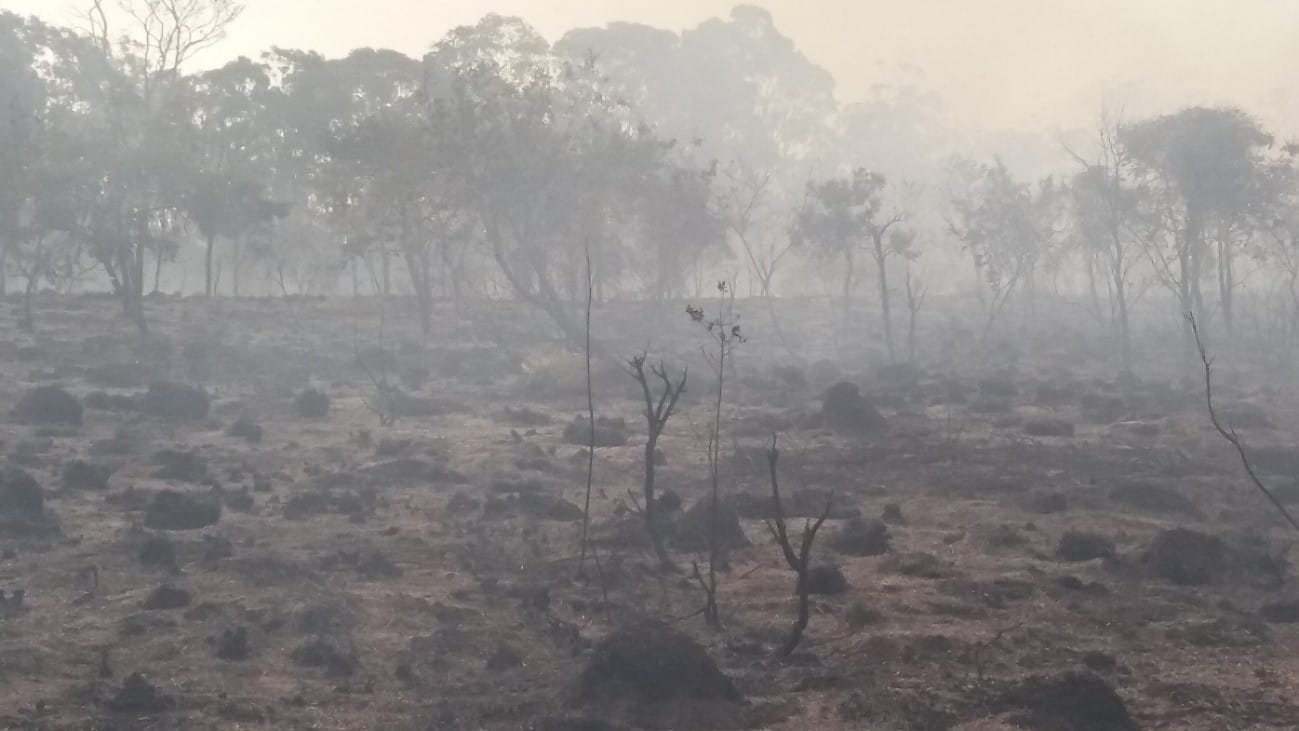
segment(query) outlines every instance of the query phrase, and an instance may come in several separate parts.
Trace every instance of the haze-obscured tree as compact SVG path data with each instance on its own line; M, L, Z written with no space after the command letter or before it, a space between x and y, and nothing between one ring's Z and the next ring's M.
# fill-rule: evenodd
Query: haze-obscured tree
M104 267L128 317L144 330L145 259L150 250L156 255L155 289L161 273L162 262L176 251L184 194L174 182L186 178L187 165L192 164L189 111L186 106L182 68L195 54L218 43L244 8L237 0L122 0L119 14L106 8L104 0L92 0L85 14L88 33L102 55L110 61L109 72L100 80L93 106L104 116L93 131L101 141L101 192L94 204L92 231L95 256Z
M214 260L218 240L228 240L234 248L230 261L233 294L239 295L240 254L251 236L270 227L277 220L288 214L288 205L270 199L270 186L273 170L274 125L268 117L273 107L271 81L268 66L241 58L218 69L199 74L189 79L198 159L183 203L186 215L198 230L205 243L204 271L205 295L215 295Z
M792 229L794 241L808 245L820 255L840 262L842 277L842 306L845 323L849 320L851 298L856 282L855 262L857 249L865 247L876 265L883 331L890 359L895 357L887 267L887 261L890 256L904 252L910 241L907 237L890 237L895 227L904 220L903 214L885 202L886 179L881 175L859 167L850 176L809 183L806 199L795 220Z
M572 63L593 56L597 70L608 79L609 92L642 112L658 133L669 139L699 141L706 156L722 160L742 159L761 170L816 157L832 149L834 115L837 109L832 74L809 60L776 26L771 13L754 5L738 5L726 19L712 18L680 34L631 23L615 23L602 28L572 30L555 44L558 54Z
M990 297L984 299L986 314L981 340L985 341L1013 296L1022 290L1029 294L1027 312L1031 312L1035 271L1040 260L1052 251L1062 227L1063 199L1060 188L1048 177L1034 186L1016 180L1004 164L998 161L991 165L963 162L955 167L960 188L950 201L952 210L948 218L949 231L971 255Z
M1096 298L1095 273L1098 268L1102 270L1109 301L1110 321L1116 332L1123 371L1128 374L1132 371L1131 294L1133 272L1142 251L1132 231L1141 203L1141 191L1130 177L1130 163L1126 149L1119 141L1119 126L1104 120L1097 134L1096 151L1091 158L1074 155L1082 169L1074 175L1069 189L1076 236L1082 249L1091 292Z
M1246 211L1257 188L1261 151L1273 141L1254 119L1238 109L1195 107L1125 126L1118 135L1142 195L1140 225L1135 228L1157 277L1174 296L1180 313L1194 313L1202 335L1206 329L1207 316L1201 284L1212 255L1207 240L1216 225L1230 233L1231 222ZM1183 329L1188 355L1192 352L1194 337L1189 324ZM1231 245L1219 250L1227 258L1218 265L1230 273ZM1230 309L1228 289L1223 304L1225 309ZM1230 287L1230 275L1223 282Z

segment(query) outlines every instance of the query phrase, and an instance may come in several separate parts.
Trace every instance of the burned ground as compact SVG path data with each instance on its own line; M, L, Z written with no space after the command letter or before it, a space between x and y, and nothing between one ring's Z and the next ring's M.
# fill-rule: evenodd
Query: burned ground
M597 379L597 413L623 437L596 448L592 530L601 561L576 579L586 455L573 426L585 408L579 359L550 355L534 316L499 305L483 322L448 304L441 331L425 341L389 322L388 340L361 351L340 326L352 306L330 301L157 301L151 336L141 340L96 297L45 300L38 334L18 333L7 311L1 351L4 470L0 492L0 727L33 729L116 728L490 728L1161 729L1292 728L1299 715L1299 625L1284 526L1252 489L1205 420L1197 382L1168 379L1114 381L1073 353L1049 354L1014 367L883 369L869 358L825 355L836 367L798 368L776 352L740 348L724 408L723 495L739 534L729 537L719 596L724 627L707 631L697 614L703 599L687 575L660 572L631 498L643 475L644 426L634 382L611 368ZM608 333L661 331L663 358L691 368L691 390L662 438L658 486L681 503L663 516L674 560L684 568L702 557L694 519L707 495L708 378L690 322L656 321L640 306L609 306L597 314L607 346L638 351ZM816 516L830 499L833 509L812 562L842 572L834 593L815 596L805 643L786 661L773 660L796 606L792 578L764 525L770 495L763 452L773 430L782 432L782 477L790 516ZM659 679L628 675L590 695L617 631L649 622L671 627L672 644L722 693L698 705L655 702ZM1268 480L1293 482L1299 419L1288 399L1227 385L1223 391ZM430 408L384 429L366 404L374 389L356 354L406 373L403 388ZM821 418L825 390L840 381L857 385L871 428L836 429ZM80 421L19 418L24 395L54 384L87 405Z

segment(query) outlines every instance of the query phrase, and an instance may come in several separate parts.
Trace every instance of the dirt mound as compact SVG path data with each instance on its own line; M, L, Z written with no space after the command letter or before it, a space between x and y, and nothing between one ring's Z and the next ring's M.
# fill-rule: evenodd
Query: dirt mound
M599 447L616 447L626 445L627 440L625 420L619 418L597 417L595 423L594 446ZM564 428L563 438L566 442L573 445L586 446L591 442L591 434L589 422L585 417L580 416Z
M202 389L177 382L163 381L156 381L150 384L140 403L141 410L148 415L172 421L199 421L207 418L210 406L209 398Z
M74 397L62 388L55 386L43 386L27 391L20 399L13 412L15 420L20 423L32 425L56 425L81 426L83 414L82 404Z
M1290 624L1299 623L1299 600L1291 599L1282 599L1269 602L1260 607L1259 614L1260 618L1269 623Z
M142 604L142 608L148 610L173 610L185 608L192 602L192 596L189 591L169 584L164 584L154 589Z
M101 491L107 489L113 469L107 465L81 460L73 460L65 463L62 474L62 484L64 489L75 491Z
M237 662L247 660L252 654L250 638L247 628L241 626L224 630L220 636L215 638L215 656L220 659L231 662Z
M670 541L677 549L685 551L709 551L709 537L713 522L712 498L705 498L698 501L676 519L670 526ZM739 515L732 503L724 499L719 501L716 523L716 537L718 547L722 550L747 547L750 543L740 524Z
M151 536L142 543L138 552L137 557L141 565L148 568L155 568L170 571L176 571L179 567L176 547L166 536Z
M307 641L295 648L290 655L291 661L298 666L323 670L329 677L350 677L360 666L355 650L349 644L322 637L318 637Z
M1100 677L1086 672L1071 672L1052 677L1033 677L1026 680L1016 689L1007 694L1005 701L1010 705L1023 709L1015 718L1017 724L1040 731L1136 731L1139 727L1131 716L1123 699Z
M320 514L333 514L344 515L357 522L363 521L374 513L378 503L378 494L376 489L368 484L366 480L354 473L340 472L323 476L308 483L303 490L291 496L284 504L283 515L288 520L304 520Z
M839 566L830 565L814 566L807 573L807 584L809 593L813 595L836 595L844 593L849 587L847 580Z
M826 390L822 405L822 419L825 426L837 432L859 434L876 433L887 429L887 423L883 416L861 395L857 385L847 382L838 382Z
M314 388L309 388L298 394L294 401L294 411L300 418L314 420L322 420L328 416L331 405L330 397Z
M830 537L828 544L831 548L846 555L855 556L875 556L887 553L890 549L890 536L888 527L882 520L868 520L856 519L849 521Z
M43 491L39 483L27 472L15 467L0 468L0 535L7 533L22 535L43 534L53 531L56 526L52 516L45 509Z
M151 460L158 468L154 471L153 476L160 479L194 483L205 483L209 477L207 462L196 450L161 449L152 455Z
M860 510L847 504L845 500L833 500L833 494L825 490L813 488L795 489L782 499L782 511L785 518L818 518L829 507L828 518L834 520L846 520L860 517ZM769 520L776 517L775 501L770 495L755 495L751 493L739 493L732 498L737 511L742 518L749 520Z
M1073 437L1075 433L1075 428L1074 424L1065 420L1056 418L1034 418L1026 421L1023 426L1024 433L1030 436L1041 437Z
M650 703L684 699L742 701L741 695L731 680L718 667L701 646L688 636L663 624L649 622L619 629L597 645L578 681L578 697L582 703L629 700Z
M91 367L86 372L85 377L88 382L94 385L106 388L138 388L146 385L145 373L147 369L141 363L125 362L110 362Z
M560 497L534 492L522 492L501 498L489 497L482 510L484 519L499 519L511 517L529 517L540 520L559 522L569 522L581 520L584 514L580 507Z
M93 410L123 412L129 412L138 410L139 406L137 399L131 396L122 394L112 394L96 391L86 395L83 401L85 407Z
M261 443L264 433L263 427L247 417L241 417L231 424L225 433L229 436L243 439L252 444Z
M219 499L212 496L198 496L173 490L161 490L154 494L147 508L144 521L146 527L163 530L197 530L217 523L221 517L222 505Z
M1109 493L1109 499L1118 504L1161 515L1176 515L1196 517L1201 514L1191 500L1174 489L1160 485L1145 483L1128 483L1116 486Z
M151 714L165 712L175 705L174 700L164 694L141 673L137 672L130 675L119 690L107 704L111 710L123 713L138 714Z
M1176 584L1187 585L1202 585L1214 581L1226 567L1227 549L1220 537L1182 528L1161 531L1154 539L1143 557L1151 572L1156 576Z
M1080 562L1103 558L1108 558L1115 555L1115 545L1108 537L1095 532L1070 530L1063 535L1056 551L1057 557L1064 561L1071 562Z

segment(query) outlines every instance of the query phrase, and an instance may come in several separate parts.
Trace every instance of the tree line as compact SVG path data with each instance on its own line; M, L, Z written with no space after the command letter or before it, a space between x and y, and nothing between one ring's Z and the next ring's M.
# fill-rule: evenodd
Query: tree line
M1299 204L1294 145L1283 144L1241 109L1196 107L1148 119L1104 119L1088 145L1068 148L1073 168L1040 180L1023 179L1001 162L948 155L913 94L843 105L835 99L833 78L798 51L761 8L746 6L680 34L629 23L574 31L552 44L519 19L492 15L448 33L420 59L383 49L359 49L340 59L281 47L210 70L190 71L194 55L219 42L243 9L235 0L126 0L112 13L94 0L79 31L0 13L0 280L22 286L29 328L31 295L42 285L68 290L92 280L108 284L130 320L146 329L145 302L180 256L200 254L205 294L325 293L348 281L354 292L409 295L427 332L438 298L510 296L540 307L575 342L582 333L574 308L586 294L586 257L597 299L697 297L720 271L758 297L821 292L838 301L847 320L858 296L869 291L890 356L914 354L915 321L929 280L963 283L977 295L985 339L1010 312L1031 313L1042 293L1078 296L1111 333L1125 366L1132 365L1133 309L1147 302L1235 331L1246 300L1266 303L1279 341L1290 347L1299 331ZM907 313L907 346L894 341L900 313Z

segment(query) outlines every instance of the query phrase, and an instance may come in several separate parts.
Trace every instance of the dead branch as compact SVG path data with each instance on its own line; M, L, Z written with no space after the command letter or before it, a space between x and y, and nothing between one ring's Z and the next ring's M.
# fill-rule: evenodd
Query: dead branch
M1299 533L1299 524L1289 511L1263 483L1253 468L1242 440L1233 427L1223 425L1216 413L1213 401L1212 382L1212 362L1203 343L1194 314L1189 312L1185 314L1190 326L1204 370L1206 401L1211 422L1216 430L1235 450L1250 481L1272 504L1275 508L1295 530Z
M828 517L832 506L833 494L827 498L825 508L815 522L809 521L805 523L799 548L796 552L789 538L779 490L777 465L779 457L778 437L773 435L771 447L768 452L768 461L773 500L774 519L766 521L766 525L780 547L787 564L795 573L797 578L796 589L799 605L797 618L788 638L778 650L778 657L787 657L794 651L800 642L809 620L810 589L808 579L811 551L816 535Z

